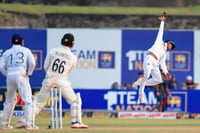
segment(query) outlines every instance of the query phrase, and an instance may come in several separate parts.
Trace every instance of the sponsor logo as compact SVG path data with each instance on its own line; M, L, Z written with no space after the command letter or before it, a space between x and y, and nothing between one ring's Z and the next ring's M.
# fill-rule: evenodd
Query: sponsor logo
M166 114L163 114L163 117L175 117L177 115L174 113L170 113Z
M168 105L166 109L166 111L181 112L179 111L186 112L187 112L187 105L188 107L187 102L187 92L177 91L175 92L171 92L172 96L173 97L168 97L167 104L168 102Z
M13 117L20 117L24 116L24 111L14 111L13 113Z
M190 114L190 117L193 119L200 119L200 114Z
M119 112L119 113L118 117L121 118L126 118L141 119L147 119L145 118L150 119L176 119L176 113L167 113L163 112L165 113L161 112L159 113L149 112Z
M105 68L103 69L110 68L115 68L115 52L111 51L99 51L98 54L98 68Z
M136 114L132 117L137 118L143 117L141 118L146 117L146 114L144 113L140 113L142 114Z
M150 114L149 117L160 117L161 115L161 113L157 113L153 114Z
M113 51L98 51L98 52L95 50L72 50L73 54L77 57L78 60L76 68L79 69L91 69L89 70L94 69L111 69L115 68L115 52Z
M145 99L146 103L145 105L141 105L138 99L138 95L137 91L108 91L107 94L104 95L104 99L107 100L107 109L110 110L114 110L135 111L146 111L151 109L152 107L150 106L157 104L157 99L155 95L154 91L150 91L145 95Z
M132 115L132 113L128 113L126 114L120 114L119 118L120 117L131 117Z
M127 62L128 66L128 70L131 71L139 70L143 70L143 62L144 58L148 55L149 52L148 51L140 50L128 50L130 51L126 52L126 56L128 59L128 64ZM168 53L167 52L166 60L166 64L169 70L169 68L170 54Z
M177 113L177 118L180 119L188 119L190 115L187 113L179 113L178 115Z
M174 63L171 63L171 70L176 71L190 71L190 62L191 60L190 57L191 59L190 55L190 51L172 51L171 54L172 60L170 60Z
M186 56L182 54L178 55L175 55L175 61L178 63L186 63Z
M97 59L96 55L96 51L94 50L72 50L73 54L77 57L78 60L76 68L79 69L86 69L84 70L91 69L89 70L93 69L96 69L97 68L97 64L96 57Z
M178 96L172 96L172 97L168 99L169 103L171 107L180 107L181 105L181 98Z
M33 54L36 64L35 70L42 70L42 63L43 57L42 52L43 54L42 50L31 50Z

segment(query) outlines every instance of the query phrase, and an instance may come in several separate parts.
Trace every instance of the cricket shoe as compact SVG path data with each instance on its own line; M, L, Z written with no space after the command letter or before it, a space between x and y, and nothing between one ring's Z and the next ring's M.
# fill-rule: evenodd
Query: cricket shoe
M3 124L5 125L1 125L0 128L3 129L13 129L13 126L12 126L8 124Z
M25 122L23 121L18 121L18 122L15 126L15 128L25 128L26 126Z
M71 125L71 128L88 128L88 125L78 122L74 123Z
M30 130L35 130L39 129L39 127L35 125L31 124L32 125L26 125L25 129Z

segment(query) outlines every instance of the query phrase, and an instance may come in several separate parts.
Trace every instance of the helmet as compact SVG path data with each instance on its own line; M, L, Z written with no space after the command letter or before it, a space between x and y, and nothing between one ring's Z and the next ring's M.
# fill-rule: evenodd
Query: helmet
M68 46L73 47L74 43L75 43L74 38L74 36L72 34L68 33L66 33L63 37L61 41L61 44L65 46Z
M173 41L169 40L166 40L163 42L167 43L168 41L171 45L172 43L172 49L171 50L175 48L175 43Z
M14 34L11 39L11 43L14 44L19 45L23 45L24 44L24 40L22 36L18 34Z

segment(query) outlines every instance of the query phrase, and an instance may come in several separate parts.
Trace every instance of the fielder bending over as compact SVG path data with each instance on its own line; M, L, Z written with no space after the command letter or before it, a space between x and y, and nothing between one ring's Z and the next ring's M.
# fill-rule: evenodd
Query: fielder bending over
M68 80L68 77L76 66L77 61L77 57L71 52L71 49L75 43L73 34L68 33L63 36L61 43L62 47L52 49L47 56L44 63L44 69L46 72L46 76L42 83L42 87L41 88L38 96L36 100L36 104L35 113L36 115L42 110L46 103L46 102L50 96L50 88L55 88L53 87L61 88L62 94L62 95L71 106L71 128L88 128L88 125L83 124L82 121L82 113L81 109L82 103L80 95L80 93L75 94L75 93ZM23 120L20 120L17 125L18 128L23 127L24 123Z

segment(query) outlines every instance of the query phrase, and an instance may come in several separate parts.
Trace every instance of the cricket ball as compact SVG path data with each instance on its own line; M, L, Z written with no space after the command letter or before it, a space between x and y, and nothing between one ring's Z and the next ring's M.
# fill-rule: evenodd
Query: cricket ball
M166 15L168 13L165 11L164 10L163 15Z

